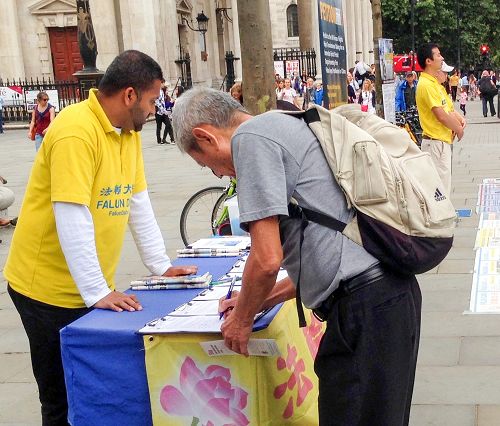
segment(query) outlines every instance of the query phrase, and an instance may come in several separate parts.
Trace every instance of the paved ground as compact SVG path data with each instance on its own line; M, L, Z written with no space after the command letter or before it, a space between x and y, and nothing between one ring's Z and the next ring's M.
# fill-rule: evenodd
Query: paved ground
M424 298L421 348L412 411L411 426L498 426L500 422L500 315L464 315L469 303L474 258L473 247L478 219L475 215L471 218L462 220L457 228L454 246L447 259L437 268L429 273L419 277ZM179 215L185 202L195 191L208 185L221 183L209 171L203 170L187 157L180 154L176 147L155 144L154 124L146 125L143 134L144 154L147 176L153 205L171 257L182 244L178 229ZM19 319L6 292L6 283L0 277L0 425L40 425L38 396L29 361L28 343ZM500 120L493 118L483 119L478 100L468 105L470 123L463 141L456 145L454 153L453 200L456 208L475 208L478 184L485 177L500 177ZM10 210L12 216L18 212L35 153L33 143L25 139L26 130L11 130L0 136L0 174L9 180L8 186L16 193L16 202ZM133 278L146 271L138 258L131 236L127 235L117 278L118 287L123 290ZM13 229L0 229L0 272L5 262Z

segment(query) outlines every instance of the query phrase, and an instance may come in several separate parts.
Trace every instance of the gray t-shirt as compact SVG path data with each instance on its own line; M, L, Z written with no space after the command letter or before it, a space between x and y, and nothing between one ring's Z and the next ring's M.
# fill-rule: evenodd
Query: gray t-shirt
M347 208L345 198L330 169L317 139L303 120L280 113L272 112L254 117L238 127L231 141L232 155L238 181L238 198L241 227L248 231L248 223L268 217L280 215L280 230L284 255L283 266L295 284L298 278L299 254L300 220L288 217L288 204L292 197L302 206L331 216L347 223L355 214ZM378 261L361 247L339 233L312 222L306 227L302 249L301 296L308 309L317 307L338 287L339 282L363 272Z

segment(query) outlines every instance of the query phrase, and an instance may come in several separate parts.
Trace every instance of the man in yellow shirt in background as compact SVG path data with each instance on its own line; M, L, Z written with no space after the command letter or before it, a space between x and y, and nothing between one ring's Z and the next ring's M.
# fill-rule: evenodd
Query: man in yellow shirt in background
M156 101L163 76L160 66L152 58L138 51L130 50L122 53L111 63L101 81L98 90L91 90L88 100L65 108L52 123L34 163L4 271L8 283L8 291L19 313L29 339L33 372L39 388L43 425L68 425L66 391L60 349L59 330L94 308L122 311L135 311L143 309L135 296L115 291L114 277L128 223L144 264L155 275L181 275L196 272L196 267L173 267L166 253L164 242L153 213L146 184L139 132L150 114L154 114Z
M421 74L417 88L416 95L417 108L419 112L419 117L423 133L421 150L430 154L443 183L446 195L450 197L451 191L452 145L455 135L460 140L464 133L465 121L453 109L453 105L446 91L437 78L441 71L448 72L454 69L445 65L438 46L436 44L428 43L418 48L417 55L418 63L424 70Z
M452 76L450 77L449 82L452 96L452 100L455 102L457 99L457 95L458 87L460 80L459 71L455 70Z

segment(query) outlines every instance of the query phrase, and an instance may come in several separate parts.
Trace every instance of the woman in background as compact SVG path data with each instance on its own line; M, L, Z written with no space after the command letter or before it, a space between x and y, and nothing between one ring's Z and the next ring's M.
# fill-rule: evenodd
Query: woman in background
M49 102L49 97L47 93L42 91L37 94L37 104L32 112L32 116L28 133L28 137L32 140L32 133L34 132L35 147L37 152L43 142L43 138L50 124L55 119L55 109Z

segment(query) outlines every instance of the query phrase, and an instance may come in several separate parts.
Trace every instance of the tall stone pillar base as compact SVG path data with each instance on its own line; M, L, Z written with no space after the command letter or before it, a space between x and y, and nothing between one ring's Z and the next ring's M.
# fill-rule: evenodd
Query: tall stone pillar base
M80 94L80 100L84 100L88 98L90 89L97 88L101 79L104 74L104 72L97 69L94 71L84 71L86 70L79 71L73 74L77 79L79 84Z

